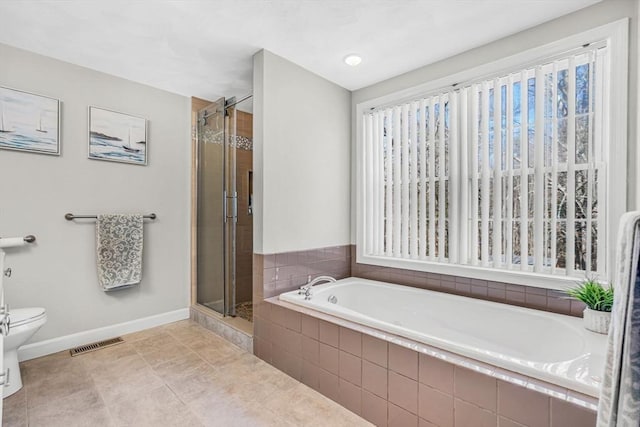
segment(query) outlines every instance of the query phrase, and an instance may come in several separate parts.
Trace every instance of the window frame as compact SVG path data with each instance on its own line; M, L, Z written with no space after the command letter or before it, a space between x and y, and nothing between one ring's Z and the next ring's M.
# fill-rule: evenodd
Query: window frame
M564 290L575 285L576 277L457 264L443 263L425 260L405 259L363 254L365 231L364 209L365 205L364 182L365 163L363 133L363 116L368 110L395 103L416 99L467 81L488 78L531 66L581 46L592 43L606 42L610 54L606 81L608 96L604 100L606 107L602 131L609 143L605 153L607 183L606 198L601 202L606 209L605 267L608 277L598 277L604 281L612 280L615 267L615 252L619 219L627 209L627 184L628 58L629 19L625 18L543 45L488 63L473 67L426 83L356 104L356 214L355 218L356 232L356 262L366 264L465 277L552 289Z

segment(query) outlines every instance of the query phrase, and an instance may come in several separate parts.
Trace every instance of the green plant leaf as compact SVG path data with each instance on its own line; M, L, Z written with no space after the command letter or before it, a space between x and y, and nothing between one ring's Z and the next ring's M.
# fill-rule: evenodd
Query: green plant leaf
M610 312L613 306L613 287L610 285L606 288L594 279L587 279L576 287L567 291L567 294L572 297L583 302L592 310Z

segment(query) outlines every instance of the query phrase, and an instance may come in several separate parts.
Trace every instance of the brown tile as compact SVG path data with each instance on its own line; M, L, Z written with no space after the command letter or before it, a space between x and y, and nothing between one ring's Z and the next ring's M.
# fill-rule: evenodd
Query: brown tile
M314 339L318 341L319 333L319 322L317 318L305 315L302 315L301 322L301 331L304 335Z
M439 427L439 426L421 418L419 418L419 427Z
M584 310L587 306L582 302L577 300L571 299L570 302L571 309L570 314L577 317L582 317L583 315Z
M286 313L286 328L299 333L301 332L301 313L297 312L293 310L288 310L287 308Z
M489 281L485 282L487 283L488 288L502 290L506 290L506 284L502 282Z
M273 351L283 373L256 358L208 332L198 337L199 325L191 328L175 325L167 329L176 339L181 331L190 336L184 341L173 341L184 353L175 358L158 362L152 371L142 356L125 348L96 352L107 356L93 360L56 355L25 364L35 380L42 380L41 373L75 375L91 366L90 381L102 396L113 402L110 413L72 395L67 397L58 395L33 408L34 419L28 425L180 425L231 425L291 427L301 425L357 426L367 424L350 412L290 378L285 372L325 391L335 399L339 397L354 410L362 404L357 403L358 387L345 380L341 389L338 377L289 353L287 349L276 345ZM150 358L159 351L150 342L141 347L145 357ZM73 406L74 402L80 402L85 413L79 414ZM157 377L167 384L151 390ZM263 353L268 344L257 338L258 345ZM84 398L96 392L79 390L78 394ZM289 411L272 411L272 402L275 408L286 407ZM154 335L162 335L157 332L135 341L141 341ZM114 391L128 391L119 397ZM11 402L8 398L5 402L7 412ZM269 409L258 410L260 405L265 404ZM43 393L34 389L33 397ZM114 384L114 389L108 389L107 383ZM188 345L189 349L184 351L181 344ZM167 351L171 354L173 347L167 346ZM115 419L104 419L104 414ZM153 377L151 383L144 381Z
M388 382L387 379L387 369L367 361L363 359L362 364L362 387L365 389L382 398L387 399Z
M472 278L470 282L472 286L489 287L488 282L485 280L478 279Z
M516 291L507 290L505 295L506 299L507 302L512 304L521 305L525 303L525 293Z
M81 366L80 362L76 362L57 372L48 374L36 380L29 378L25 385L28 398L27 403L29 412L34 407L49 404L53 404L58 400L79 393L88 392L95 389L93 381L88 372ZM145 368L147 364L143 361Z
M285 253L279 253L275 254L275 258L276 266L280 267L298 264L298 252L287 252Z
M386 341L367 335L363 335L362 339L363 341L363 358L369 361L377 364L383 367L388 367L388 344Z
M118 425L200 425L197 419L191 413L184 403L183 403L165 386L139 396L133 399L124 400L109 406L109 411Z
M176 358L153 367L153 372L165 381L176 378L183 378L195 372L202 370L210 365L201 358L196 352L189 351Z
M286 329L285 332L285 345L288 351L292 354L298 356L302 356L302 334L291 330Z
M547 297L547 290L544 288L535 287L529 286L525 286L525 293L543 296Z
M319 341L337 348L339 345L339 327L336 325L319 319Z
M131 399L147 393L160 387L164 384L160 377L149 367L145 367L137 371L122 377L118 376L102 377L95 378L95 388L99 391L102 398L107 405L111 405L121 401Z
M330 399L338 402L339 396L339 380L338 376L322 369L319 374L319 392L321 393Z
M259 307L256 312L258 316L265 320L270 321L271 319L271 309L274 304L267 302L260 302L257 307Z
M418 353L410 349L394 344L389 344L389 369L415 380L418 380Z
M254 337L266 340L270 340L269 331L270 330L269 326L269 322L260 318L256 317L254 320Z
M302 336L302 357L303 359L315 364L319 364L319 342L306 336Z
M271 313L271 321L277 325L284 327L286 327L287 321L287 312L288 310L278 305L272 304Z
M315 390L319 390L319 385L320 369L317 365L306 360L303 360L302 365L302 373L301 382L314 389Z
M97 391L90 389L77 392L66 396L54 402L47 402L41 405L30 407L28 414L30 426L114 426L115 423Z
M455 288L457 292L464 295L468 295L471 294L471 288L472 288L470 284L456 282L455 284Z
M293 378L299 381L301 380L302 372L302 358L292 355L285 360L285 372Z
M343 350L359 357L361 357L362 353L362 335L361 333L344 327L340 327L339 345L341 350Z
M506 298L506 293L504 289L494 289L490 288L488 289L487 298L488 298L495 301L504 301Z
M538 309L546 309L547 305L547 299L546 295L543 295L527 293L525 295L525 303L527 307Z
M419 359L419 380L420 382L447 394L452 395L453 391L454 366L437 358L432 357L424 354L420 354Z
M550 411L550 398L540 393L512 384L502 381L498 381L498 395L499 403L498 414L531 427L546 427L549 425Z
M63 370L79 368L77 359L72 359L68 351L57 353L44 357L29 360L20 364L23 383L26 385L30 383L39 381L51 374L55 374Z
M388 427L418 427L418 417L414 414L407 411L389 402L388 407Z
M442 393L437 390L421 384L419 386L419 410L418 415L422 418L436 425L443 427L452 427L454 424L454 409L453 398L449 395Z
M455 427L495 427L497 424L497 417L495 413L483 409L459 399L455 399L454 407L455 415Z
M363 390L362 393L362 417L373 424L378 427L387 427L387 400Z
M339 358L340 358L338 349L323 343L319 343L319 357L320 367L336 375L339 375Z
M497 388L496 379L480 373L456 366L454 372L454 395L459 398L488 410L495 412L497 399Z
M389 371L388 376L388 397L389 401L414 414L417 414L418 408L418 385L417 381L411 379L398 374L392 371Z
M362 359L344 351L340 351L339 360L339 376L340 378L350 382L356 386L360 387L362 382Z
M0 424L9 427L25 427L28 425L27 420L27 398L24 386L23 388L3 400L3 410L2 419Z
M571 304L569 300L565 298L547 297L547 309L550 311L561 314L571 314Z
M362 395L361 388L351 383L351 382L340 379L339 384L339 394L338 403L345 407L354 413L360 415L361 413L361 393Z
M498 416L498 427L528 427L516 422L504 417Z
M596 425L597 412L584 408L563 400L552 398L551 401L551 427L559 427L573 425L577 426L592 427Z
M505 284L505 288L507 291L524 293L525 291L525 287L521 285L511 284Z

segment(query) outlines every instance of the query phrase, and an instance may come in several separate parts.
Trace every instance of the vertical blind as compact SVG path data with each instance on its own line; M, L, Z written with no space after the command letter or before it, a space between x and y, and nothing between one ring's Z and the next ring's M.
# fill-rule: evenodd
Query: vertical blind
M591 274L605 277L605 213L598 202L606 190L606 150L604 138L605 81L607 47L593 47L497 77L473 82L393 106L381 107L364 113L362 130L364 149L364 246L366 255L564 275Z

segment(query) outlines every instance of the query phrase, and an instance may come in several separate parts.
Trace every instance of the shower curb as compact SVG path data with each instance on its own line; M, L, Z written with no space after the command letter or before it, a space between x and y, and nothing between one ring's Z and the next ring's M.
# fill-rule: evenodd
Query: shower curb
M190 310L190 319L194 321L203 327L217 334L233 344L250 353L253 354L253 336L249 335L245 332L235 328L231 325L225 322L222 317L208 314L197 308L191 307Z

